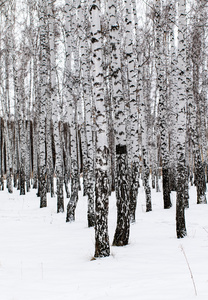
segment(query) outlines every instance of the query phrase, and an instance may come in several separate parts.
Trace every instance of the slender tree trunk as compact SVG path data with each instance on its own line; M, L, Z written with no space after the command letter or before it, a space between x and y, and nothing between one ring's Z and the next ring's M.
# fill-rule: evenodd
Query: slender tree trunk
M75 34L75 28L71 24L71 19L73 15L74 8L73 3L69 3L71 2L67 0L65 2L65 22L66 20L65 28L67 40L66 41L66 68L67 90L68 114L70 126L71 140L70 139L71 151L71 194L70 199L67 205L67 211L66 222L71 222L75 220L75 211L78 199L79 183L78 156L77 141L77 97L74 96L73 84L75 81L73 82L71 61L72 49L76 52L76 46L72 42L72 35ZM76 43L76 41L73 42Z
M169 163L168 140L168 135L167 128L168 130L167 121L167 91L165 71L165 67L164 62L165 64L164 47L164 26L162 22L161 0L157 0L155 5L156 19L156 62L157 78L159 94L159 124L161 140L161 145L162 167L162 178L163 194L164 208L167 209L172 206L170 198L169 173Z
M130 146L131 164L130 182L131 186L130 193L130 198L131 206L135 211L136 207L137 197L138 193L139 181L138 177L139 173L139 156L138 133L138 106L136 96L136 90L137 88L136 83L136 79L135 62L136 62L133 49L133 43L132 28L133 30L132 21L132 4L130 0L125 0L125 17L126 37L125 54L126 52L127 62L128 85L129 91L129 103L130 113L129 111L130 132L131 148ZM132 216L134 216L135 212L132 212Z
M197 203L199 204L203 203L207 203L206 196L206 185L205 170L204 165L202 160L201 149L200 145L202 142L200 139L201 131L203 132L204 127L201 123L201 116L200 112L202 103L201 102L200 91L199 93L200 87L199 83L200 79L200 62L202 42L202 31L201 33L202 28L199 20L198 19L198 13L196 13L195 21L195 25L193 34L192 49L192 53L193 69L193 94L195 103L191 102L192 99L190 99L190 112L192 131L192 136L194 151L195 175L195 184L197 188Z
M94 198L94 157L93 159L94 149L92 127L93 120L92 119L92 104L91 87L89 79L90 79L90 51L87 38L88 30L87 25L88 27L87 12L87 4L85 1L84 4L79 10L80 18L79 16L80 24L80 32L82 30L82 34L80 33L80 38L81 60L81 67L83 87L83 92L85 117L85 128L86 136L87 152L86 175L87 186L86 189L86 193L88 197L88 209L87 213L88 221L88 227L92 227L95 223L94 221L95 217ZM83 34L83 28L85 28L85 34Z
M110 0L108 2L109 11L108 11L110 19L109 22L110 29L111 61L112 85L112 92L113 100L115 107L115 120L114 125L116 129L115 137L116 145L116 178L115 183L117 203L117 225L114 237L113 244L115 246L122 246L128 244L130 228L130 199L128 165L126 132L125 127L126 123L125 104L123 93L123 90L121 74L121 59L120 50L119 25L117 21L117 10L116 12L117 2Z
M140 103L139 101L140 107L141 126L142 140L142 165L143 181L146 197L146 212L152 211L151 194L151 190L149 184L150 165L149 161L148 140L150 141L151 138L149 132L150 132L151 114L149 107L150 97L150 81L148 77L149 77L149 65L145 66L142 69L141 65L142 65L141 60L141 56L139 57L140 61L139 68L140 66L140 68L139 77L141 77L141 72L143 73L144 81L144 87L140 85L142 85L142 78L140 78L139 82L139 87Z
M47 206L47 196L46 175L46 165L45 136L46 130L45 126L46 122L45 123L46 115L46 104L48 84L48 74L47 51L47 37L46 14L46 4L45 0L40 0L40 15L39 19L40 39L40 71L39 69L40 75L40 86L41 90L39 102L39 150L39 181L40 203L40 207L42 208Z
M108 228L109 186L109 151L107 137L107 126L104 102L104 93L103 70L102 45L101 27L100 18L100 1L96 0L90 0L91 40L92 45L93 91L93 96L95 100L96 118L96 135L97 141L95 175L95 253L94 257L105 257L110 255L110 249L108 232Z
M170 175L169 173L170 179L170 190L172 191L176 191L176 180L177 176L176 165L176 127L175 125L177 120L176 119L176 111L177 89L177 60L176 53L175 38L174 31L176 20L176 9L175 4L173 1L169 1L169 24L170 30L169 28L170 40L170 58L169 62L170 64L169 71L170 69L169 76L169 97L170 101L169 106L170 107L169 120L170 147Z
M182 238L186 235L185 214L184 210L185 206L185 196L186 174L186 159L185 155L186 135L186 90L187 86L186 81L186 33L186 0L179 0L178 13L179 14L178 27L179 32L178 33L178 96L177 111L178 115L177 124L177 189L176 212L176 226L177 238Z
M61 137L59 129L59 124L58 115L59 117L58 93L56 75L56 57L55 44L54 27L53 2L49 1L48 5L49 25L49 38L50 56L50 60L51 90L52 114L54 137L55 144L56 162L56 166L55 171L56 169L57 189L57 212L64 212L64 205L63 182L63 150L61 141ZM50 174L51 180L53 180L53 173L51 169ZM51 160L50 164L52 165L52 149L50 149L51 153Z

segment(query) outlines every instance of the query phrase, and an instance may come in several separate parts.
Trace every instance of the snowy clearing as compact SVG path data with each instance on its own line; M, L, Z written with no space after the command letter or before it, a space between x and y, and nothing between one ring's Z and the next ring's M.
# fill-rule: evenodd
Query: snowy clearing
M76 221L70 224L65 222L66 214L56 214L56 198L48 198L48 208L39 209L39 201L34 190L24 196L19 196L19 192L15 190L13 194L9 194L5 191L0 192L0 237L1 241L0 252L0 300L7 300L105 300L129 299L152 300L175 300L208 299L208 205L197 205L195 187L190 188L190 207L186 212L186 221L188 236L180 240L176 240L175 227L175 193L172 193L173 207L169 210L163 210L162 193L152 191L153 211L149 213L145 213L145 194L142 186L139 190L136 224L131 226L130 243L127 247L111 247L111 257L90 261L94 254L94 230L87 228L87 198L82 196L81 191L76 214ZM116 223L116 210L115 195L110 196L109 230L110 240L112 244ZM195 295L194 286L186 260L181 248L183 248L191 269L198 296Z

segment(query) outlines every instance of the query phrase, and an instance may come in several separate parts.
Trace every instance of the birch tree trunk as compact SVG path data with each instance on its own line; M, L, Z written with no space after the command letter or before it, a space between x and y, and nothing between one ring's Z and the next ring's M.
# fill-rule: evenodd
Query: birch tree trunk
M37 189L38 185L38 168L39 162L38 164L39 150L38 144L39 136L39 124L38 120L39 110L38 100L40 96L40 92L38 88L39 84L38 76L37 63L37 55L38 54L34 53L34 66L33 64L34 70L34 99L35 101L33 113L34 114L33 123L33 189Z
M151 190L149 184L149 175L150 171L148 153L148 143L147 141L151 138L148 134L148 130L150 130L150 126L148 126L151 121L151 117L149 113L148 112L148 103L150 95L150 91L148 87L149 83L149 78L147 78L149 70L146 69L150 67L148 65L142 67L141 56L140 54L139 61L139 88L138 86L139 94L139 103L140 111L141 125L142 147L142 168L143 180L146 198L146 212L152 211L151 194ZM147 86L143 89L142 79L142 73Z
M133 28L132 23L132 4L130 0L125 0L125 16L126 38L125 51L127 59L127 72L128 76L129 98L129 103L130 111L129 120L131 128L130 131L130 138L131 142L130 153L132 158L131 165L131 170L130 179L131 187L130 194L131 208L133 219L135 214L138 191L139 183L138 175L139 175L138 169L139 167L139 157L138 134L138 108L136 96L136 88L137 90L136 82L135 59L133 51L133 39L132 32Z
M115 183L117 203L117 225L114 237L113 244L115 246L123 246L128 244L130 228L130 199L128 165L127 149L126 130L125 131L126 124L125 103L124 99L121 72L120 38L119 35L119 24L117 20L118 18L116 9L117 5L117 1L108 0L108 5L109 21L110 33L110 37L111 67L110 71L112 75L112 92L113 102L115 106L115 118L114 123L116 134L115 132L116 142L116 178Z
M11 18L12 20L11 12L8 6L5 10L5 31L6 29L4 40L5 53L4 60L4 64L5 76L3 92L4 102L4 121L5 119L4 128L4 132L6 151L6 175L8 192L11 193L13 192L12 183L12 173L13 169L12 156L12 147L11 124L11 120L10 97L11 90L10 85L10 66L11 50L12 28L13 30L12 25Z
M66 39L67 37L66 44L66 69L67 89L68 113L69 120L71 133L71 194L70 199L67 206L67 212L66 221L71 222L75 220L75 211L78 199L79 181L78 159L77 138L77 97L75 97L74 92L73 86L76 80L74 74L74 81L73 81L71 61L72 49L74 50L73 54L75 54L76 48L76 40L72 42L73 39L72 36L75 35L75 25L72 26L70 18L75 18L75 14L73 17L74 8L73 3L71 5L70 1L66 0L65 3L65 21Z
M34 21L34 3L32 0L28 0L29 13L30 27L30 46L32 54L31 53L32 65L32 70L33 72L32 77L33 79L32 84L33 84L31 88L32 90L33 98L34 104L33 102L32 114L33 118L32 127L33 151L32 155L33 159L32 163L33 167L33 189L37 189L38 179L38 148L39 150L38 143L38 131L39 133L38 126L38 115L39 107L38 103L40 96L39 86L38 65L37 43L38 35L36 32Z
M182 238L186 236L185 213L184 211L185 207L185 196L186 174L186 161L185 156L186 134L186 90L187 86L186 81L186 22L186 0L179 0L178 9L178 92L177 115L177 189L176 212L176 226L177 238Z
M53 11L54 9L52 1L49 1L48 4L49 28L49 36L50 58L50 73L51 93L52 113L53 129L55 145L56 165L55 169L57 185L57 212L64 212L64 204L63 183L63 149L61 143L61 139L59 129L59 109L57 85L56 74L56 54L55 47L54 24L54 15ZM49 179L53 181L53 173L51 169L50 175L52 179ZM52 154L52 149L51 152Z
M40 14L39 19L40 41L40 71L39 69L40 75L40 88L39 111L39 167L39 181L40 203L40 207L42 208L47 206L47 197L46 174L46 160L45 143L46 135L45 137L46 130L45 126L46 122L45 123L46 117L46 100L48 96L47 94L48 86L48 79L47 46L48 48L47 41L47 36L46 13L46 4L45 0L40 0Z
M192 110L190 114L191 119L193 128L192 127L192 132L194 151L195 175L195 184L197 188L197 204L203 203L207 203L206 196L206 187L205 170L200 149L200 144L202 144L200 137L201 134L204 130L204 126L201 122L201 105L202 107L200 92L200 64L202 63L200 60L201 56L202 38L202 30L200 22L198 19L198 14L195 17L195 24L193 33L192 50L193 72L193 93L195 104L192 101ZM205 113L203 111L202 115Z
M19 111L18 107L19 103L18 99L19 95L19 91L18 74L16 57L15 50L15 42L13 38L13 43L12 47L13 49L12 56L13 72L13 76L14 96L14 118L15 116L14 124L15 130L14 128L15 134L14 148L15 153L14 158L14 168L13 173L14 187L18 188L18 183L17 178L19 177L20 169L19 171L20 165L20 145L19 122Z
M162 172L163 194L164 208L167 209L172 206L170 198L169 175L169 160L168 143L167 108L167 91L165 71L164 40L165 35L164 30L164 24L162 24L162 19L161 2L160 0L156 0L155 10L156 16L156 59L157 81L159 93L159 126L161 138L161 145L162 167Z
M17 84L18 88L17 89L17 103L16 107L17 111L19 131L19 137L20 155L19 180L20 195L25 195L26 191L25 189L26 175L26 145L27 147L26 138L26 131L27 133L26 124L26 105L25 88L24 84L25 80L25 72L26 62L27 60L23 50L21 58L21 68L19 72L19 79L16 72L15 76L17 76L17 78L18 83ZM24 47L23 44L22 47Z
M201 148L202 156L204 172L207 165L207 146L206 129L207 101L207 92L206 94L207 86L207 59L206 46L207 48L206 41L206 24L205 26L207 19L207 1L205 0L198 0L198 15L199 13L198 20L199 18L198 25L198 37L201 41L202 42L198 42L198 47L202 48L200 50L199 63L201 67L200 78L201 76L200 85L200 122L200 128Z
M176 191L176 180L177 176L176 165L176 125L175 127L176 121L176 110L177 88L177 59L176 54L175 37L174 33L176 18L176 6L174 2L173 1L169 1L169 24L170 46L170 57L169 64L170 62L169 70L170 68L169 77L169 97L170 101L169 105L170 109L169 127L170 141L170 188L171 191Z
M90 0L91 39L92 49L92 63L93 85L93 96L95 100L96 118L96 135L97 141L95 175L95 253L94 257L105 257L110 255L110 249L108 232L108 228L109 188L109 150L107 138L107 128L106 115L104 103L104 86L103 69L102 46L102 42L100 18L100 0Z
M93 142L92 125L93 127L92 116L92 101L91 90L90 77L91 79L90 70L90 51L87 38L88 30L87 26L89 22L87 18L87 5L86 0L79 10L80 18L79 16L80 22L80 30L86 29L80 35L80 40L81 62L81 71L83 91L85 118L86 141L87 147L87 167L86 165L87 188L86 193L88 197L88 213L87 211L88 219L88 227L94 226L95 213L94 210L94 167L94 160L93 156L94 152L93 146L94 146Z

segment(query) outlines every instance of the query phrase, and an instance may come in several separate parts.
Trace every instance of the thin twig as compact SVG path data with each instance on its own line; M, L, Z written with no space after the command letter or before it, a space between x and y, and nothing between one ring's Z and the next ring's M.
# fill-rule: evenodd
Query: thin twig
M197 292L195 283L192 271L191 270L190 265L187 258L186 254L182 245L180 245L181 250L183 253L187 264L189 269L190 273L194 288L195 292L196 297L197 296Z

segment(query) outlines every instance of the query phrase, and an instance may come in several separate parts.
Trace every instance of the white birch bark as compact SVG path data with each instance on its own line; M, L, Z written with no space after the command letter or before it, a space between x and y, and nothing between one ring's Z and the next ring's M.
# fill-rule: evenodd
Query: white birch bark
M31 122L29 117L28 120L26 122L26 191L29 192L30 192L30 187L31 187L30 183L31 173L31 143L30 128Z
M113 245L118 246L128 245L130 226L130 201L128 169L127 150L126 125L125 98L124 100L121 72L121 63L120 44L119 27L117 11L117 1L108 0L108 5L109 23L110 35L110 44L111 62L111 66L110 71L112 79L112 93L113 101L115 108L114 107L115 118L114 123L115 129L116 151L116 177L115 184L117 203L117 224L116 231L114 236Z
M14 113L15 121L14 119L15 135L15 140L14 145L15 149L14 167L13 173L14 187L18 187L17 183L17 179L19 175L20 159L20 155L19 150L20 152L20 145L19 147L20 142L19 125L19 112L17 100L17 97L19 97L19 92L18 75L16 58L15 51L14 52L15 46L15 42L13 38L13 51L12 56L13 72L13 76L14 96Z
M206 129L206 113L207 109L206 104L207 100L206 85L206 76L207 72L206 67L206 29L205 25L207 21L207 1L205 0L198 0L197 2L198 20L198 24L195 25L198 27L197 33L198 41L196 47L199 47L199 51L198 63L201 67L200 76L200 89L199 102L200 124L200 140L203 165L204 170L207 165L207 152Z
M176 5L173 1L169 1L169 24L170 46L170 54L169 65L170 63L169 70L170 70L169 75L169 96L170 100L169 107L170 107L169 112L170 110L169 117L169 124L170 144L170 190L172 191L176 191L176 155L176 126L175 128L176 120L176 111L177 89L177 61L175 41L175 34L174 34L176 19Z
M136 62L134 53L133 48L133 39L132 32L133 28L132 23L132 5L130 0L125 0L125 23L126 33L125 48L125 52L127 59L127 66L129 97L129 106L130 110L129 114L130 130L130 139L131 141L130 154L132 158L131 161L131 172L130 176L131 176L130 180L131 184L130 196L131 206L137 207L136 206L138 191L138 179L139 157L138 134L138 108L136 96L137 82L136 77L135 62Z
M164 53L165 49L165 38L164 25L162 22L162 13L161 2L160 0L156 0L155 7L156 29L156 42L155 40L156 61L157 81L159 97L159 125L161 140L161 146L162 166L162 170L163 178L162 176L163 188L163 196L164 208L167 209L172 206L170 198L169 177L169 162L168 141L168 137L167 114L167 88L165 68L165 57Z
M93 96L95 101L96 125L96 142L97 140L95 175L95 257L104 257L110 255L110 249L108 231L108 210L109 202L108 198L109 192L109 150L107 138L107 128L106 115L104 103L104 87L103 68L102 45L101 27L100 18L100 0L90 0L91 39L92 51L92 63L93 85Z
M59 106L58 97L57 93L58 93L56 74L56 56L55 43L54 28L53 1L49 1L48 4L49 27L49 36L50 58L50 75L51 91L50 89L52 108L52 116L55 147L56 160L55 171L57 183L57 212L64 212L64 205L63 182L63 152L62 143L59 130ZM50 179L53 180L53 177ZM50 175L53 176L53 174Z
M39 19L40 41L40 67L39 71L40 75L40 88L39 111L39 180L40 202L40 207L47 207L47 198L46 175L46 162L45 141L45 134L46 130L45 126L46 114L46 100L48 96L47 94L48 86L48 65L47 61L48 57L47 52L47 36L46 13L46 4L45 0L40 0L40 12Z
M38 185L38 165L39 149L38 144L39 136L38 138L39 130L39 124L38 120L39 110L38 100L39 102L40 92L38 87L39 85L39 81L37 63L37 54L35 50L34 57L34 62L33 66L34 76L34 102L35 100L33 114L34 115L33 122L33 189L36 189Z
M149 65L145 66L142 67L142 57L140 53L139 60L139 71L138 76L139 76L138 80L139 84L138 86L139 94L139 103L140 111L141 127L142 149L142 168L144 186L146 198L146 212L152 211L151 195L151 191L149 183L150 164L149 157L148 141L150 142L151 137L148 133L149 130L150 132L150 126L149 122L151 122L151 117L148 111L148 105L150 94L149 84L148 71ZM143 84L143 80L144 78L144 82Z
M14 84L15 102L16 100L15 107L15 115L17 124L16 125L16 138L19 140L15 142L19 147L19 157L17 157L18 161L18 165L17 169L19 174L18 185L19 190L20 188L20 195L25 195L26 191L25 189L26 173L26 153L27 149L26 136L27 131L26 126L26 108L25 85L25 70L27 63L27 59L25 55L24 51L22 51L22 55L20 57L20 63L18 64L16 60L15 54L13 54L13 62L14 80ZM23 47L24 42L21 46ZM18 66L21 65L21 69L20 66ZM17 152L17 147L16 150Z
M196 13L195 18L193 34L192 41L192 51L191 55L193 64L193 84L192 88L193 88L193 99L190 98L190 104L189 102L191 124L191 128L193 147L194 154L195 174L195 182L197 189L197 204L203 203L207 203L206 196L206 187L205 170L204 165L202 159L201 144L202 146L201 134L204 130L204 124L201 124L201 117L204 113L204 111L201 115L201 106L203 106L201 102L200 88L200 64L202 64L201 60L201 50L203 35L198 13Z
M186 173L186 159L185 155L186 135L186 90L187 86L186 81L186 0L179 0L178 5L178 68L178 90L177 113L177 185L176 220L176 226L177 238L182 238L186 235L185 214L184 210L185 206L185 195Z
M73 87L72 64L72 48L73 50L72 40L75 33L75 27L74 29L71 23L71 20L74 10L72 3L71 4L69 0L65 0L65 21L66 43L66 59L65 63L66 81L67 86L66 91L67 102L68 108L68 115L70 127L71 139L70 143L71 147L71 194L70 199L67 205L67 212L66 221L71 222L75 220L75 211L78 199L79 177L78 167L77 142L77 109L76 105L77 105L75 97L73 97L73 91L74 93Z
M55 62L54 64L55 58L54 40L53 23L53 10L51 2L49 1L46 8L47 10L47 24L48 34L47 39L48 47L47 51L48 57L47 64L48 62L48 74L49 72L48 85L49 89L48 89L46 105L46 144L47 160L46 164L47 182L47 193L50 193L53 198L54 192L53 180L54 172L53 168L52 149L52 105L53 93L55 93L53 90L53 85L52 81L55 79L53 78L55 71Z
M88 219L88 227L94 226L94 166L94 159L93 157L94 153L94 149L92 129L92 102L91 89L90 76L91 78L90 69L90 51L87 37L88 33L88 27L89 23L87 9L87 5L86 0L79 9L80 31L80 44L81 66L81 78L83 91L85 118L84 122L85 122L86 141L87 147L87 166L86 164L87 189L86 193L88 197L88 213L87 211Z
M37 44L38 34L36 31L34 19L35 12L34 1L30 0L27 0L27 2L29 13L30 29L29 40L29 44L31 51L31 56L32 72L31 77L32 81L31 85L32 101L33 107L31 108L32 124L32 128L33 150L33 154L32 152L33 159L32 163L33 167L32 171L33 175L32 182L33 186L33 190L37 188L38 178L38 127L37 117L38 115L39 83L38 69L37 48Z
M13 164L12 153L12 146L11 125L11 118L10 99L11 95L10 94L11 89L10 86L10 67L11 49L12 27L11 23L12 19L11 12L8 5L8 8L5 9L5 35L4 39L5 53L5 60L4 64L5 74L4 94L3 96L5 100L4 129L4 134L6 146L6 172L7 184L8 192L11 193L13 192L12 181Z

